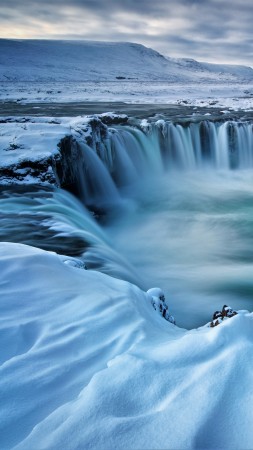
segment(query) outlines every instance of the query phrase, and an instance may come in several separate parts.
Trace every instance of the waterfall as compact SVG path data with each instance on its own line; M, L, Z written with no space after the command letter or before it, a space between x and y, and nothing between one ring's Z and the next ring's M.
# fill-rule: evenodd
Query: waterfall
M166 156L167 166L177 169L189 170L202 169L209 167L218 170L222 170L237 169L253 167L253 138L252 125L248 123L241 123L229 121L223 123L217 122L205 121L184 125L168 122L161 122L157 125L161 128L164 142L163 147Z
M238 159L238 168L249 168L253 166L253 151L252 137L253 133L252 124L246 127L241 124L234 128L235 140L235 150L240 157Z
M78 142L82 157L78 169L78 178L80 195L82 201L85 205L98 208L103 207L109 207L120 203L120 198L119 194L107 168L98 156L89 146L82 142Z
M150 175L151 172L160 173L163 169L163 163L158 139L157 135L157 131L155 127L151 130L151 133L147 135L140 130L134 127L121 127L111 131L110 139L107 142L107 149L110 156L110 160L114 163L111 172L113 177L118 186L125 185L135 181L144 176Z
M97 270L115 277L129 281L135 284L141 284L140 277L138 277L133 268L114 248L113 244L91 214L76 197L64 190L49 187L29 185L18 187L2 187L0 202L0 240L6 242L15 242L29 245L72 257L76 257L84 262L88 269Z
M133 125L115 125L114 127L106 128L106 132L100 133L97 123L94 131L94 138L89 146L82 136L78 136L71 144L74 148L69 157L61 164L73 167L69 171L76 187L72 190L78 193L79 197L85 205L94 210L109 209L122 204L122 191L127 187L132 187L140 182L144 183L152 177L153 182L165 173L173 171L196 171L209 169L217 171L226 171L253 168L253 135L252 124L245 122L227 121L223 122L206 120L198 122L190 121L177 123L171 121L159 120L155 122ZM104 131L105 125L101 125ZM62 186L60 174L58 174Z
M251 203L252 193L253 143L253 129L249 122L197 120L181 120L177 122L150 119L151 123L136 121L131 125L114 125L106 128L101 122L102 134L97 120L88 140L81 130L64 138L54 167L55 177L66 190L37 185L3 186L0 204L0 241L23 243L61 254L65 258L74 258L89 269L101 271L111 276L132 282L146 290L152 286L160 286L171 300L172 312L177 317L185 310L185 323L181 322L182 326L193 326L187 319L191 303L199 306L194 312L194 321L210 305L210 314L222 304L230 302L232 294L247 296L247 301L251 302L253 290L250 275L252 268L252 257L251 250L253 244ZM93 216L103 224L103 230ZM77 194L77 199L70 192Z

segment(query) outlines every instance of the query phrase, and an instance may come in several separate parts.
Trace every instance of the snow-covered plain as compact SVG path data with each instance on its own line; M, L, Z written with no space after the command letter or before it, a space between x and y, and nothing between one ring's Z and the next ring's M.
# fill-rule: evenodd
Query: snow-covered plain
M191 59L177 59L164 56L153 50L138 44L126 43L107 43L86 41L80 42L74 41L7 40L3 39L0 42L0 100L5 102L12 101L21 103L42 102L77 102L94 101L138 103L159 103L188 104L196 106L220 106L224 108L243 109L252 109L253 99L253 69L249 67L202 63Z
M29 450L128 449L252 449L252 369L253 357L252 332L253 314L245 310L214 328L206 326L186 331L167 321L152 308L153 298L135 285L98 271L86 270L80 259L57 254L27 245L0 242L0 449L7 450L12 448ZM252 68L203 64L190 59L175 60L139 45L126 43L118 44L0 40L0 100L14 105L36 103L31 109L35 116L42 102L115 102L187 105L252 110L253 102ZM1 168L4 172L2 184L58 183L48 161L59 156L59 142L65 135L92 137L90 118L50 118L4 117L0 129ZM34 200L26 196L21 204L13 188L14 202L2 201L6 215L5 228L16 217L30 220ZM37 169L31 172L30 165L41 161L45 163L46 175L41 179ZM60 239L72 228L69 221L55 227ZM71 216L70 200L64 206L56 204L55 217L60 217L64 207ZM38 201L33 210L39 222L41 212ZM55 207L50 199L43 212ZM105 247L100 246L102 267ZM93 234L88 226L85 236Z
M4 82L0 84L0 98L1 102L14 102L20 104L36 103L32 110L34 114L39 113L39 103L82 102L123 102L133 104L164 104L191 105L197 107L206 106L211 107L220 107L224 109L243 110L253 110L253 83L237 83L221 84L201 82L198 85L189 83L172 83L156 81L126 81L101 82L91 82L93 81L72 83L60 82L46 83Z

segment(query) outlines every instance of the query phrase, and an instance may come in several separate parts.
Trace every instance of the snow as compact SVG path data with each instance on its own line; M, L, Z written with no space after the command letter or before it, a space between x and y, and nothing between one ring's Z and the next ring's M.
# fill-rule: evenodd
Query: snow
M63 82L44 83L4 82L0 83L0 101L5 103L8 102L16 102L10 103L15 111L15 103L24 104L35 103L36 106L31 105L31 113L40 115L41 103L46 103L50 105L53 103L66 103L63 107L67 112L68 104L75 103L105 102L109 103L120 102L131 104L172 104L197 107L206 106L213 108L220 107L224 109L245 110L253 110L253 83L230 83L226 84L201 82L195 83L182 83L176 82L172 83L156 81L123 81L115 82L94 82L90 81L86 82L75 82L71 83ZM113 109L113 104L108 107ZM124 105L122 104L122 110L124 110Z
M0 177L0 184L13 183L23 184L50 182L57 185L57 181L52 170L52 160L60 157L60 144L62 139L67 136L78 137L82 136L84 143L87 138L92 137L92 128L91 123L97 123L100 127L104 127L103 122L110 124L125 122L129 118L124 114L115 114L110 112L89 116L65 117L58 119L51 117L7 117L1 120L0 125L0 168L3 174ZM32 172L32 164L38 162L41 166L39 175L37 171ZM9 169L11 173L6 173L5 169Z
M1 167L3 167L15 164L19 161L28 159L32 161L36 161L50 156L59 152L58 145L62 138L70 133L70 127L60 123L50 123L52 119L48 118L48 119L25 120L25 121L17 119L6 123L0 123L0 141Z
M253 354L252 337L253 313L242 311L213 328L207 324L198 329L184 330L171 323L170 308L160 288L150 288L147 293L132 284L86 268L82 260L24 245L0 242L0 449L61 449L67 450L88 449L185 449L189 448L224 449L252 449ZM224 115L230 110L253 110L253 71L250 67L217 65L186 59L169 58L139 44L117 43L6 40L0 39L0 101L13 105L35 103L31 107L37 117L6 117L0 121L0 169L13 169L17 176L14 182L24 184L40 181L23 163L44 161L49 178L54 176L48 160L59 157L59 143L64 136L81 136L85 139L91 136L91 121L109 124L127 121L127 116L110 113L79 117L40 117L40 103L116 102L179 105L203 106L223 108ZM144 130L148 128L149 122L145 118L139 123ZM1 183L11 182L6 174ZM57 231L67 233L67 225Z
M164 56L154 50L138 44L124 42L118 43L82 41L6 40L0 39L0 101L8 102L12 101L21 103L42 102L110 102L178 104L198 106L204 106L252 110L253 102L253 71L251 67L204 63L189 59L177 59ZM39 105L33 105L34 113L39 113Z
M206 448L250 449L252 441L252 369L253 357L252 336L253 314L243 311L213 329L208 327L187 331L172 325L154 312L148 295L133 285L96 272L84 270L65 263L68 258L19 244L0 243L1 305L0 334L1 338L0 415L0 446L4 449L40 449L117 448L121 449Z
M252 68L250 67L239 65L215 64L203 62L199 62L193 59L187 58L171 58L167 57L168 61L172 63L177 64L178 68L181 68L190 72L201 73L202 78L206 77L206 72L210 72L210 77L212 72L219 76L228 76L228 74L231 76L239 77L247 79L252 79Z
M159 288L152 288L147 291L147 293L150 298L151 303L155 311L163 317L168 321L174 324L175 324L175 320L174 317L169 314L168 305L166 302L165 295L163 291Z
M0 75L0 81L42 81L46 82L55 81L109 81L126 79L131 80L161 80L183 82L206 80L207 81L235 81L253 81L253 69L249 67L202 63L192 60L167 58L156 51L140 44L125 42L114 43L110 42L39 40L12 40L0 39L1 56Z

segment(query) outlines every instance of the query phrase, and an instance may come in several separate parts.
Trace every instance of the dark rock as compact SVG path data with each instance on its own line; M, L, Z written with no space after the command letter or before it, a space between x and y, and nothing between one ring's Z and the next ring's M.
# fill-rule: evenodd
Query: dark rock
M220 311L216 311L213 315L213 320L218 319L216 318L222 317L222 313Z
M213 319L210 323L210 327L214 327L220 324L224 319L233 317L234 316L238 314L238 312L234 310L230 307L226 305L224 305L221 311L216 311L213 315Z
M233 315L237 315L237 312L235 311L230 307L226 305L224 305L222 309L222 313L221 311L223 317L230 317L228 318L235 316Z

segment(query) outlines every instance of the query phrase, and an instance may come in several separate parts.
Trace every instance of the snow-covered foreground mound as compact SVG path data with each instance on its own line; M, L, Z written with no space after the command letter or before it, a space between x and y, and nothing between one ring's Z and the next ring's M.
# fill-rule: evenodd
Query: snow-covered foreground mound
M0 405L0 449L16 448L31 449L117 449L234 448L252 449L252 370L253 356L252 335L253 315L244 311L213 329L206 327L190 331L179 329L155 313L147 295L136 287L103 274L76 268L64 263L68 258L19 244L0 244L1 317L0 328L1 348Z

